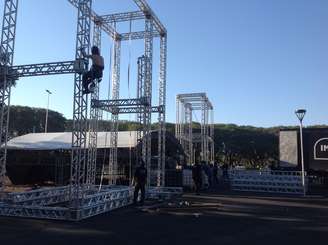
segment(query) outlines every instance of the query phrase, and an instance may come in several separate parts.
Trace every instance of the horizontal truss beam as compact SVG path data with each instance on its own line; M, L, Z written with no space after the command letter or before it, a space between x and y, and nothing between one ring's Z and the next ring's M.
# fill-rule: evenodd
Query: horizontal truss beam
M140 11L134 11L130 12L120 13L105 15L101 16L101 19L102 23L112 23L117 22L115 23L121 22L137 20L140 20L145 18L145 16L144 12Z
M124 106L124 107L131 106L144 106L148 105L148 99L146 98L141 98L139 99L126 99L108 100L93 100L92 102L92 106L96 108L112 108Z
M143 97L144 98L136 99L129 99L107 100L95 100L91 101L91 106L98 109L111 113L115 115L122 114L132 114L143 113L147 111L149 109L145 108L149 105L149 101L147 98ZM164 110L164 106L155 106L151 108L151 113L163 113Z
M3 67L4 70L0 72L8 75L12 79L17 79L21 77L29 77L36 76L53 75L68 74L79 73L83 73L86 68L84 60L79 61L68 61L60 62L44 63L36 64L22 65L14 66L9 68Z
M142 107L126 107L114 108L108 107L110 108L103 107L105 108L98 108L101 110L111 113L115 115L122 114L134 114L143 113L147 111L145 110L149 110ZM151 108L151 113L163 113L164 109L163 106L155 106Z
M145 39L147 34L147 32L143 31L139 31L141 32L136 32L126 33L120 34L120 38L122 41L133 40ZM160 37L160 33L157 31L153 31L152 33L152 37L155 38Z
M177 99L186 98L198 98L196 97L202 98L206 98L206 96L207 98L206 93L190 93L186 94L181 94L177 95Z

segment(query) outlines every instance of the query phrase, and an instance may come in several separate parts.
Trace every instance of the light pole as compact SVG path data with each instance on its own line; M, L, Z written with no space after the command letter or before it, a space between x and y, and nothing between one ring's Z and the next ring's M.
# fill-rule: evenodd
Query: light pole
M48 122L48 118L49 104L50 96L52 93L51 91L47 90L46 91L48 96L47 103L46 115L45 126L45 133L47 133Z
M305 178L304 162L304 158L303 141L303 120L306 113L306 110L304 109L299 109L295 111L295 113L300 122L300 133L301 151L301 157L302 177L303 194L305 197L306 193Z

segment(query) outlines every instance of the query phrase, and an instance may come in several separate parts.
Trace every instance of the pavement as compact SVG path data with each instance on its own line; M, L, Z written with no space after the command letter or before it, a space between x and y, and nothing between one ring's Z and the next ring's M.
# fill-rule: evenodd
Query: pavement
M273 244L277 245L288 244L327 244L328 228L328 198L319 196L301 197L262 195L243 193L204 193L199 196L188 193L181 198L164 203L148 203L143 207L128 207L117 210L79 222L68 222L0 217L0 244L61 244L80 244L112 244L116 245L135 244L166 245L181 244L255 244L268 245Z

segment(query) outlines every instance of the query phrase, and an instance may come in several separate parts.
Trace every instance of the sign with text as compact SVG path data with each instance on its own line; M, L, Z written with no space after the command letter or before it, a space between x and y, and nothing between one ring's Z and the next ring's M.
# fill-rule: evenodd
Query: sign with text
M307 132L305 139L305 151L306 153L306 148L308 148L308 154L306 154L308 157L308 162L310 169L317 170L321 170L328 171L328 131L326 130L315 130L317 131L313 131Z
M314 156L314 160L328 160L328 138L322 138L318 140L317 140L314 145L314 151L313 149Z

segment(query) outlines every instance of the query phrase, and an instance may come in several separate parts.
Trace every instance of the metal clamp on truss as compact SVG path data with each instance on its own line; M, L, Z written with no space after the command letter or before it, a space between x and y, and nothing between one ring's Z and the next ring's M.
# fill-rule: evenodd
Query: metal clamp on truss
M0 68L0 75L1 79L5 77L7 77L7 76L9 72L8 66L4 65L1 65Z
M8 64L10 60L10 58L8 54L4 53L3 52L1 49L0 54L0 62L3 64Z
M75 60L74 64L74 68L75 72L79 74L83 74L83 73L87 72L88 65L88 61L85 59L79 59Z
M3 86L3 84L5 81L6 79L6 87L10 87L11 86L13 81L18 80L18 76L17 72L15 72L12 68L5 65L1 65L0 68L0 86Z

